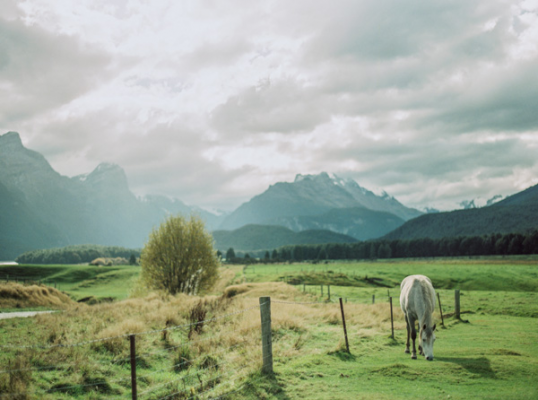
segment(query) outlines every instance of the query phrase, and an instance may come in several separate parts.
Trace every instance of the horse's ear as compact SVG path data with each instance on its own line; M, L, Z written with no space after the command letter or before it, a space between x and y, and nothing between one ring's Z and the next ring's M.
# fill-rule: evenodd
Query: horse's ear
M434 332L436 328L436 325L435 323L432 329Z

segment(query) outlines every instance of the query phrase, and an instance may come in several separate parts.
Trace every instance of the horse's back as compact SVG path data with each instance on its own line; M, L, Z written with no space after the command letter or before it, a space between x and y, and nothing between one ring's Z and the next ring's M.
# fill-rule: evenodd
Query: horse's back
M412 275L407 277L402 281L401 286L400 302L402 310L406 315L409 312L417 313L428 312L433 312L435 305L435 291L430 279L423 275Z

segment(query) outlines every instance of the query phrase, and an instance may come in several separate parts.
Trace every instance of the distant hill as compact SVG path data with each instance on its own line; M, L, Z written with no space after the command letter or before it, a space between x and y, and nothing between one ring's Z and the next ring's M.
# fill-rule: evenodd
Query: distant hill
M390 196L385 193L381 196L377 196L372 192L360 186L352 179L344 179L325 173L317 175L298 175L293 183L281 182L271 186L263 193L243 204L236 210L224 219L220 229L232 230L249 224L282 225L298 230L313 227L332 230L341 233L352 232L354 223L342 223L345 218L353 219L355 214L362 213L365 217L368 212L356 210L363 209L391 214L398 218L393 218L394 222L400 219L404 221L422 215L420 211L406 207ZM386 230L366 231L376 224L364 224L357 229L359 237L377 237L396 227L392 225ZM375 219L373 213L366 218L370 221ZM380 218L387 219L386 214ZM332 221L331 217L337 218Z
M371 210L363 207L356 207L352 208L343 208L333 209L320 215L310 216L283 217L275 219L273 223L298 231L316 229L328 230L341 233L352 237L359 240L367 240L380 237L404 224L405 220L393 214L387 212Z
M212 233L215 240L215 247L225 253L227 249L232 248L236 251L268 250L287 245L310 244L337 243L352 243L357 241L353 237L325 230L308 230L300 232L295 232L287 228L279 226L253 225L248 225L232 231L217 230Z
M531 206L538 203L538 185L535 185L508 197L503 200L496 203L490 207L507 206Z
M382 238L392 240L397 239L438 238L461 236L477 236L495 233L518 233L538 228L538 184L487 207L424 215L409 221Z

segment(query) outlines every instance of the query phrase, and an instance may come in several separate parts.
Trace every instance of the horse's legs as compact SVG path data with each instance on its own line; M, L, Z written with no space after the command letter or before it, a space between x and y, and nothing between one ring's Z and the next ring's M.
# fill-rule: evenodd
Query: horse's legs
M410 327L407 315L405 315L406 326L407 336L406 346L405 353L408 354L410 353Z
M411 358L413 359L417 359L416 350L416 343L415 345L417 335L415 325L415 320L413 320L408 323L411 325L411 334L413 346L412 349L412 353Z

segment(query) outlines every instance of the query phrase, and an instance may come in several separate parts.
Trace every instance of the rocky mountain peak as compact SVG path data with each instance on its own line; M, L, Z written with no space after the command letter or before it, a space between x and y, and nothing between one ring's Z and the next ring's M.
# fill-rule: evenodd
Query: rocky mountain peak
M116 164L110 163L100 163L90 174L86 175L78 176L78 180L82 181L86 184L102 190L112 190L116 191L120 190L129 191L128 183L126 175L123 169Z
M0 151L10 152L15 150L22 149L23 147L21 139L19 133L10 131L0 136Z

